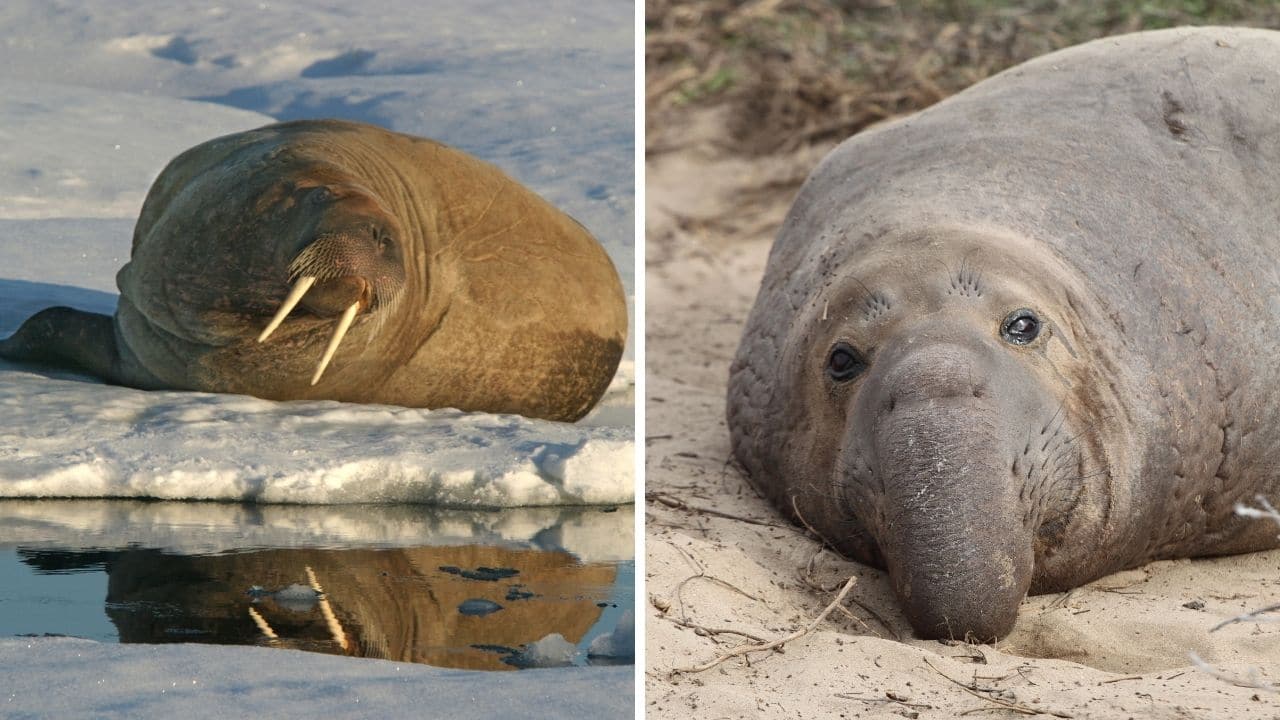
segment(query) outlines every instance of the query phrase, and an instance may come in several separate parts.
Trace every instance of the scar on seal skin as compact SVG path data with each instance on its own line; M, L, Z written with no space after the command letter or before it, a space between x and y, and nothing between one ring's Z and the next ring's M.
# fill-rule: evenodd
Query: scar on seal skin
M284 123L214 139L182 153L165 168L147 195L134 234L130 261L118 272L119 304L115 317L51 307L28 319L13 336L0 342L0 358L72 367L113 383L147 389L180 389L249 394L270 399L320 399L512 413L558 420L580 419L603 395L619 363L627 330L625 299L617 273L604 250L581 225L489 164L433 141L357 123L324 120Z
M1278 546L1275 527L1234 515L1236 502L1280 494L1280 91L1280 32L1236 28L1198 28L1141 33L1098 40L1016 66L915 115L857 135L833 150L810 175L779 232L730 373L727 413L734 453L753 483L785 512L800 516L836 548L859 561L883 568L919 637L991 640L1009 633L1025 594L1062 591L1152 560L1249 552Z

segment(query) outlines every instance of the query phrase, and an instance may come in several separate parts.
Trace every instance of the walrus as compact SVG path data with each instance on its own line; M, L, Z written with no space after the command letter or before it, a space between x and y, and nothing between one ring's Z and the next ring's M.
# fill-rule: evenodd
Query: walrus
M162 171L147 195L135 228L130 259L117 275L120 297L114 317L65 308L48 308L29 318L12 337L0 342L0 358L70 367L128 387L247 394L274 400L317 399L510 413L563 421L580 419L606 391L621 357L628 323L621 280L606 253L584 227L488 163L439 143L358 123L330 119L276 124L211 140L180 154Z
M1249 552L1278 546L1275 525L1236 517L1234 505L1280 489L1280 32L1212 27L1148 32L1105 38L1047 55L1002 72L919 113L854 135L826 156L806 180L779 230L730 372L726 411L734 455L763 495L852 559L884 569L916 636L991 641L1010 632L1024 595L1063 591L1153 560Z

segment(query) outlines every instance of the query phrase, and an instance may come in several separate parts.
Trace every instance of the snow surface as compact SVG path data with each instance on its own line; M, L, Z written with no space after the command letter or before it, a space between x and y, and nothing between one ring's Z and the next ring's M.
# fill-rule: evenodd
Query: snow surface
M280 120L326 116L365 121L440 140L495 163L585 224L610 252L634 306L633 5L628 2L389 2L361 12L339 1L125 3L100 0L72 3L12 0L0 6L0 25L10 29L0 47L0 334L9 335L31 313L57 303L110 314L115 304L114 274L128 257L132 224L149 184L173 154L212 137ZM634 495L634 363L630 339L623 364L602 404L584 421L571 425L506 416L319 402L274 403L241 396L141 391L105 386L89 378L0 362L0 497L154 497L302 503L424 502L468 507L628 503Z
M0 639L0 668L6 669L0 690L0 716L7 718L84 717L107 718L180 717L185 719L247 717L279 718L418 717L435 718L631 718L634 667L572 667L514 672L459 671L380 660L358 660L290 650L209 645L121 645L66 638Z

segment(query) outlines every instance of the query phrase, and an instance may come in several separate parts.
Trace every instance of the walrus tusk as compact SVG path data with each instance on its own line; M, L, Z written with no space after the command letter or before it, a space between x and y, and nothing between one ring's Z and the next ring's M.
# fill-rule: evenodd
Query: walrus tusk
M353 303L345 310L336 327L322 358L311 381L311 385L317 384L344 336L350 327L360 307L359 301Z
M302 298L317 278L313 276L302 276L293 287L267 326L257 338L257 342L262 343L273 333Z

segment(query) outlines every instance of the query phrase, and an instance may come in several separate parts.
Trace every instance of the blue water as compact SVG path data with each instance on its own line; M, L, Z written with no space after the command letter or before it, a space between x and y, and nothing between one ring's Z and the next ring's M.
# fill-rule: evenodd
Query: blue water
M102 570L37 575L32 568L22 563L15 549L0 550L0 636L58 634L103 641L117 641L118 634L106 614L104 605L107 574Z
M64 634L105 642L252 644L477 669L501 670L529 666L527 647L538 641L573 650L571 664L615 664L618 660L587 658L587 649L595 638L612 633L635 602L634 559L617 550L590 557L592 546L625 548L633 531L630 507L609 512L596 509L453 511L398 507L288 507L113 501L3 501L0 510L0 636ZM533 666L567 662L535 660Z

